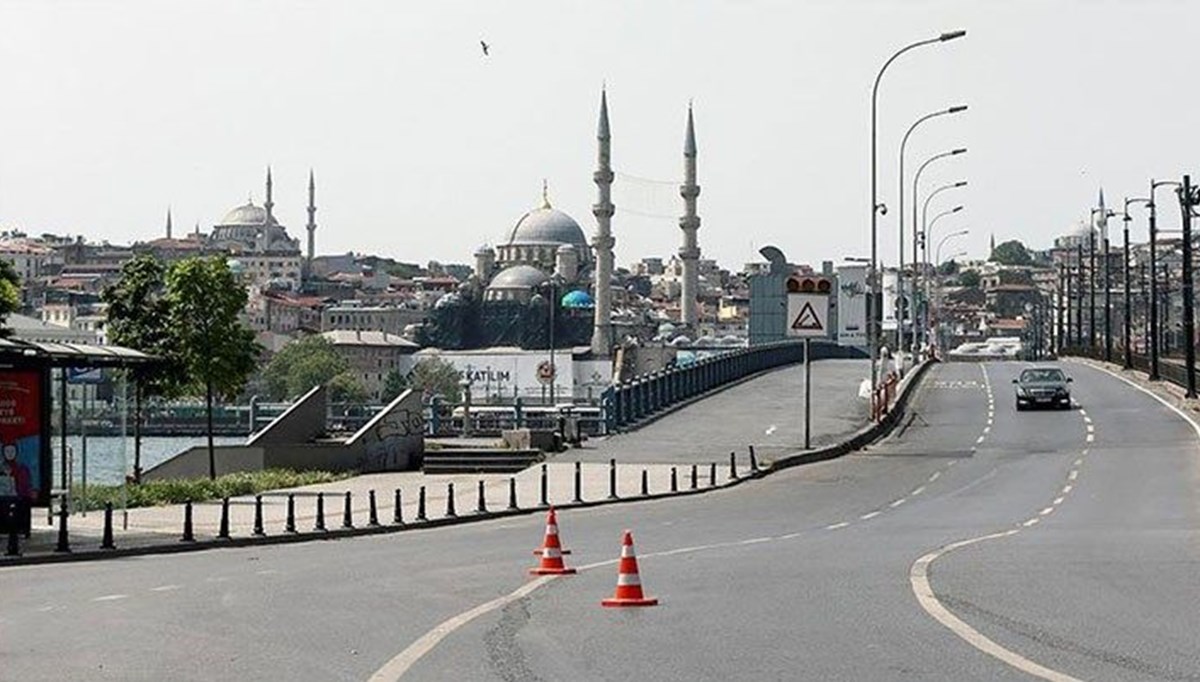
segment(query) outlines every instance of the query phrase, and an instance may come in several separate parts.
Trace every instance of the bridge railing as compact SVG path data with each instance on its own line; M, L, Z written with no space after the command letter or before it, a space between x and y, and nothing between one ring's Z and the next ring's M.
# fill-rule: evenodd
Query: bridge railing
M684 366L673 366L666 369L638 376L608 388L601 397L602 414L608 433L614 433L628 428L665 411L672 407L722 386L765 370L804 361L804 346L800 342L786 341L735 350L701 359ZM814 359L836 356L838 347L814 343L812 347Z
M1181 387L1187 387L1187 374L1184 359L1171 356L1161 355L1159 362L1159 375L1162 380L1168 381ZM1084 357L1099 361L1105 361L1105 353L1103 347L1073 346L1063 347L1060 355L1069 356ZM1132 353L1131 357L1133 368L1146 374L1150 374L1151 362L1148 354ZM1113 350L1112 361L1117 364L1123 364L1124 358L1124 351L1118 347Z

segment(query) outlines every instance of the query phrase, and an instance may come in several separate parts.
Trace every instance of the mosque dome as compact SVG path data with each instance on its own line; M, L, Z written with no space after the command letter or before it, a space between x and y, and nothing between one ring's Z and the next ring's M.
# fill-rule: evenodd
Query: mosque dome
M547 282L549 277L538 268L528 265L515 265L505 269L496 275L488 285L488 289L531 289Z
M590 308L594 308L594 302L591 296L585 292L580 290L574 290L564 295L561 300L562 306L566 308L573 308L577 309Z
M567 214L551 207L548 203L525 214L514 227L508 241L508 245L560 244L587 247L585 235L579 224Z
M259 226L266 225L268 221L267 211L263 207L257 206L251 202L235 208L229 211L222 219L220 225L243 226Z

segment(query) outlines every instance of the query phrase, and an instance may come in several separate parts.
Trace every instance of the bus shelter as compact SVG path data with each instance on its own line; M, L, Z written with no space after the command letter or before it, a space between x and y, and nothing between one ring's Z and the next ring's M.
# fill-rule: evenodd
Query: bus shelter
M104 368L129 369L152 365L158 361L151 355L125 347L66 343L35 342L9 338L0 340L0 532L6 533L14 527L28 537L31 530L32 508L38 507L50 508L52 497L59 494L65 503L70 491L67 438L68 381L71 371ZM57 415L61 437L58 489L54 487L52 421ZM54 381L61 385L59 406L53 405Z

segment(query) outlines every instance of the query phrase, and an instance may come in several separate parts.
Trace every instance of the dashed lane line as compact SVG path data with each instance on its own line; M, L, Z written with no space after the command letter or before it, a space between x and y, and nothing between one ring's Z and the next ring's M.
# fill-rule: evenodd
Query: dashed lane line
M1046 516L1055 511L1055 508L1051 506L1052 507L1047 507L1041 510L1039 513L1040 516Z
M1078 470L1073 469L1069 472L1068 476L1068 480L1070 481L1074 481L1077 479L1078 475Z
M902 498L897 500L896 500L888 506L892 508L897 508L902 505L906 502L906 498Z
M1031 527L1037 524L1040 520L1040 518L1033 518L1024 522L1022 525L1026 527Z
M181 589L182 586L178 584L166 584L150 588L150 592L163 592L172 591L176 590Z
M1064 494L1069 493L1070 493L1073 488L1073 486L1069 484L1068 484L1063 487L1062 491Z
M130 596L126 594L111 594L94 598L90 601L97 602L101 602L116 601L126 599Z
M1065 498L1065 497L1061 496L1056 498L1055 499L1051 504L1056 506L1062 504Z
M879 511L873 511L866 514L859 516L860 520L869 520L876 517L882 513Z
M941 471L936 471L929 477L929 481L932 482L936 481L941 475Z
M926 490L926 486L922 485L915 489L910 493L910 496L916 496L922 494Z
M848 522L841 522L833 524L826 526L826 530L836 530L844 528L849 526L851 524Z

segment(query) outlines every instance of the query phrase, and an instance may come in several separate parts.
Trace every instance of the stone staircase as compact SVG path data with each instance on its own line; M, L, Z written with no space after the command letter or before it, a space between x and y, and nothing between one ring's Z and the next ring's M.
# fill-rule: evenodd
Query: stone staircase
M502 474L519 472L544 460L544 454L538 449L519 450L515 449L453 448L454 449L425 450L422 469L425 474L451 474L484 473Z

